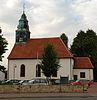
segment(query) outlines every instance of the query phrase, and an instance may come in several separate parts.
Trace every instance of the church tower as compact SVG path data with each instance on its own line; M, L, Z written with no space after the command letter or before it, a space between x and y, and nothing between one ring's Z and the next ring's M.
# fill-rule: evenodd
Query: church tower
M17 27L16 34L16 44L22 43L26 43L28 39L29 41L30 37L30 34L28 22L25 12L23 10L23 13L19 21L19 23Z

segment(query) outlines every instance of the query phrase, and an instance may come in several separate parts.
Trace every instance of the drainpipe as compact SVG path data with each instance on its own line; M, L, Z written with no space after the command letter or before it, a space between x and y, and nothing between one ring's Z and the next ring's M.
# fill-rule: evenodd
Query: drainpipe
M70 59L70 80L72 80L72 74L71 71L72 73L71 64L71 57Z
M9 79L9 58L8 60L8 66L7 75L7 79Z
M90 69L89 70L89 80L91 80Z

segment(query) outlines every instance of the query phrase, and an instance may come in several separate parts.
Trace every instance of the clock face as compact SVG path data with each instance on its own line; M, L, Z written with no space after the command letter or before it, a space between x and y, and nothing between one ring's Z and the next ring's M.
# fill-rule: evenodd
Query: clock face
M21 30L23 31L16 31L16 40L17 42L21 41L22 42L26 42L28 40L29 36L29 32L25 31Z
M24 35L24 39L25 38L28 36Z

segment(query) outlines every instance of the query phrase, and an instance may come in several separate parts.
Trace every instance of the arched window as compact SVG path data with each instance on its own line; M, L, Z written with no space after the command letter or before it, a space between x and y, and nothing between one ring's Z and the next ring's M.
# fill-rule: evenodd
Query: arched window
M25 65L23 63L20 68L20 77L25 77Z
M39 64L37 64L36 67L36 77L41 77L41 69Z

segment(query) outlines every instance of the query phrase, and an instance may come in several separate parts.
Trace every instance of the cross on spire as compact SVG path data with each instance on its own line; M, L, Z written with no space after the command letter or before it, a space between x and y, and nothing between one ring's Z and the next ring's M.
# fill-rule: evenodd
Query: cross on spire
M23 7L23 13L25 13L25 0L24 0Z

